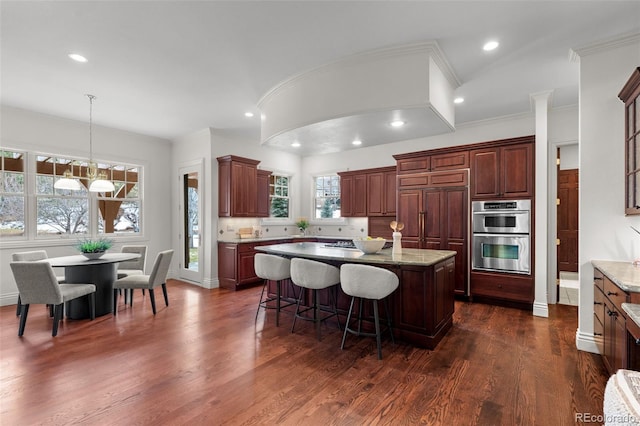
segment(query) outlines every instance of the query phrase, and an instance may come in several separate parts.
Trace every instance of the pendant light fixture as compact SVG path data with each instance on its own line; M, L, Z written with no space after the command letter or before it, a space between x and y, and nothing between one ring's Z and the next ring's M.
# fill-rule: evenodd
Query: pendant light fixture
M115 190L114 184L109 180L108 180L105 172L99 172L97 163L93 162L92 133L92 110L93 100L97 98L92 94L87 94L90 103L89 126L89 142L90 144L89 161L87 169L87 177L90 182L89 191L92 192L114 192Z
M80 182L73 175L73 161L71 164L71 169L68 169L64 172L63 177L57 180L54 185L54 189L62 189L67 190L78 191L82 189Z

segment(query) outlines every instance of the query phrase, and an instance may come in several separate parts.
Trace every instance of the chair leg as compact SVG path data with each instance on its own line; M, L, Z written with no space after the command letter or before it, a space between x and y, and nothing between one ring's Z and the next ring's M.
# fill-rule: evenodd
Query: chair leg
M337 306L337 286L334 286L331 290L330 288L330 293L333 305L333 311L336 317L337 323L338 321L339 330L342 330L342 328L338 313Z
M341 345L341 351L342 349L343 351L346 338L346 336L348 332L350 321L353 309L355 298L356 297L352 297L351 299L350 306L346 322Z
M391 336L392 343L395 344L394 336L393 333L391 316L390 315L388 305L388 300L386 297L383 301L385 308L387 319L387 324L389 332Z
M151 301L152 311L155 316L156 312L156 307L155 300L154 289L150 288L152 289L149 289L150 301Z
M126 305L126 301L127 293L128 293L129 302L129 306L132 307L133 303L133 295L134 289L126 289L125 292L125 303Z
M257 308L254 322L257 322L257 318L261 307L262 307L265 290L267 288L268 282L267 280L264 280L264 282L260 298L259 303Z
M166 283L163 283L162 286L163 293L165 301L165 306L169 306L167 290L166 285Z
M95 319L95 292L89 294L90 318L92 321Z
M376 338L378 354L378 359L380 360L382 359L381 342L381 338L379 322L378 305L378 301L376 300L372 300L374 313L375 328L376 334Z
M16 312L16 316L20 316L21 308L22 304L21 301L21 297L20 295L18 296Z
M54 337L57 335L59 322L60 322L62 313L62 309L63 303L53 306L54 312L53 325L52 336Z
M291 333L295 332L294 331L295 326L297 317L299 316L299 309L302 297L303 297L304 292L303 288L300 288L300 291L299 296L297 300L296 306L296 310L294 314L294 317L291 329Z
M27 317L29 308L29 304L22 304L21 307L20 320L19 327L18 336L23 336L24 331Z
M276 281L276 325L278 328L279 324L280 312L281 307L280 303L281 293L281 281Z
M321 323L319 315L319 309L317 301L317 291L318 290L314 289L312 294L313 304L313 319L316 330L318 342L319 341L321 340L321 332L320 323Z

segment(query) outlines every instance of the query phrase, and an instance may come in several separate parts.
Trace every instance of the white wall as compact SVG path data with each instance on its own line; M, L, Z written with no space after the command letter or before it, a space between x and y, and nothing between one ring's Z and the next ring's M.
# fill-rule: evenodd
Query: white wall
M579 169L579 147L577 143L576 144L566 145L560 147L560 169L564 170Z
M580 148L579 159L580 177L579 258L580 292L579 321L576 339L578 348L593 352L598 352L593 340L593 273L592 260L612 260L629 262L640 256L640 237L630 229L630 225L640 227L640 216L624 216L624 169L624 105L616 96L640 62L640 40L636 39L634 43L586 53L580 57Z
M127 238L126 243L148 244L148 264L154 260L158 252L172 246L169 230L171 226L172 208L167 202L170 179L166 171L170 169L170 143L166 140L132 133L93 124L93 143L94 159L99 160L137 164L144 166L144 178L143 235ZM0 134L0 146L8 149L12 148L37 152L59 154L87 158L89 154L88 123L70 120L10 107L2 106L0 116L2 124ZM77 254L74 247L76 239L61 239L53 241L33 241L25 242L0 240L0 305L15 304L17 297L15 282L8 266L12 252L45 249L50 257ZM119 244L112 250L119 250Z

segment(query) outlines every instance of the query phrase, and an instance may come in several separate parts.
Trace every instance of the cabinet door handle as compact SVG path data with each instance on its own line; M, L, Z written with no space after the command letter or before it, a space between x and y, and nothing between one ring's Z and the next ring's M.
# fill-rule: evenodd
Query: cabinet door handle
M601 280L604 278L600 277L594 277L594 280Z
M613 295L617 296L618 294L619 293L615 292L608 291L607 294L609 296Z
M613 311L609 310L607 310L607 314L608 316L612 316L613 315Z
M594 302L594 305L601 305L604 303L600 302Z
M640 345L640 338L636 339L635 338L635 343L636 345Z
M602 333L594 333L594 336L602 336Z

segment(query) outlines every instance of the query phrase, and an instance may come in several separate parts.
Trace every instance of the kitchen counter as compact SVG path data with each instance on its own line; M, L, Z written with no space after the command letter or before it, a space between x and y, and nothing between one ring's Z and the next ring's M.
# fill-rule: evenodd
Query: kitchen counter
M274 242L287 240L309 238L309 239L326 240L343 240L348 241L353 239L355 237L346 237L342 236L338 237L334 236L306 235L297 234L299 235L292 235L273 237L244 238L221 238L216 241L226 243L244 243L257 242L272 241Z
M455 251L437 250L404 249L401 255L393 255L392 249L385 249L375 254L365 254L358 250L332 247L325 247L323 243L303 242L256 246L255 251L291 258L301 257L327 263L338 267L346 263L360 263L385 268L395 273L399 279L399 287L389 297L389 309L393 324L393 332L395 337L420 347L434 349L453 324L455 277ZM345 295L338 284L337 293L338 313L346 317L351 297ZM372 328L368 321L362 326ZM304 303L308 304L310 300L306 299ZM327 295L321 296L328 300Z
M640 325L640 304L628 303L622 303L622 308L628 316L628 318L632 319L639 327Z
M634 265L630 262L592 260L592 265L598 269L619 287L623 290L632 293L640 293L640 267Z
M453 257L456 255L456 251L440 250L412 249L403 249L401 254L393 254L391 248L382 250L374 254L365 254L357 249L348 249L344 248L326 247L323 243L303 242L298 243L291 243L279 244L256 247L256 250L272 254L321 260L327 260L343 262L362 263L376 265L404 265L431 266Z

